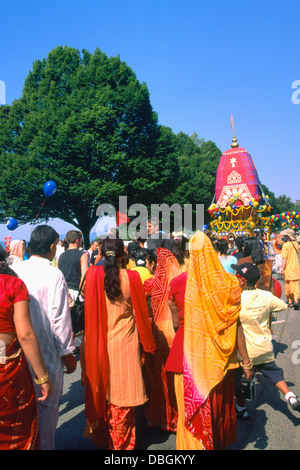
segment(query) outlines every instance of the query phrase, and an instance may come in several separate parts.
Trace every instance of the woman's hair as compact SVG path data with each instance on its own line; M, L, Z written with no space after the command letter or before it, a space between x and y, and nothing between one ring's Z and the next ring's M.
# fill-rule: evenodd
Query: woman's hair
M241 251L244 245L244 237L242 236L238 236L235 241L236 246L239 252L240 251Z
M183 266L186 258L186 254L188 247L188 240L186 237L182 236L181 238L175 238L172 243L172 252L176 258L180 266Z
M148 261L150 266L154 261L154 271L155 271L157 263L157 256L156 249L147 249L147 255L146 257Z
M261 243L258 238L254 237L248 237L250 238L245 238L244 243L244 257L252 256L252 262L257 265L265 262L264 253Z
M228 250L228 247L229 245L227 240L223 238L216 240L215 246L217 251L218 252L222 255L226 255Z
M138 242L133 241L129 243L127 247L127 259L130 260L130 259L135 260L135 252L141 248Z
M137 267L142 266L144 267L146 263L146 260L148 256L148 250L140 247L134 251L134 259Z
M16 277L18 277L16 273L7 265L6 260L8 254L0 244L0 274L4 274L9 275Z
M107 296L110 300L114 300L122 295L121 287L120 274L120 263L117 262L117 259L124 256L124 244L122 239L107 238L102 242L101 252L104 258L103 264L103 268L105 273L104 284L104 288Z

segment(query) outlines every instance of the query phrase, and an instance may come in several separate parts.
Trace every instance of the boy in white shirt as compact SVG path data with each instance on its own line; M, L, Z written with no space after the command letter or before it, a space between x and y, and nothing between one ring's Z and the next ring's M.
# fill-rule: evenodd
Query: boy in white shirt
M242 291L240 320L242 325L245 337L248 354L253 364L255 371L260 371L267 380L283 393L287 401L294 410L300 411L300 402L297 398L294 393L290 391L284 379L283 370L276 365L274 355L270 325L272 312L284 311L287 307L286 303L272 294L271 292L255 288L260 276L259 270L257 266L251 263L244 263L240 265L230 265L236 272ZM237 417L244 419L249 417L245 405L245 399L237 399Z

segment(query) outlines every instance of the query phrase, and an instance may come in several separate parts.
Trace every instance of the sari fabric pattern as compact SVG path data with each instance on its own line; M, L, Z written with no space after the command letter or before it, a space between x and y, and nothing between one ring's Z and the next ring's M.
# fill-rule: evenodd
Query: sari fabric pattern
M106 408L107 419L100 418L97 428L91 432L87 426L84 433L84 437L90 437L93 443L97 448L106 450L109 449L125 451L126 450L134 450L136 439L135 416L135 408L126 408L115 406L108 402L106 404Z
M190 239L190 261L187 281L185 302L184 343L184 393L186 424L187 428L203 442L204 448L209 449L213 448L213 439L211 421L210 393L226 376L230 356L235 352L237 324L240 311L241 290L235 276L225 271L208 237L199 231Z
M148 390L149 400L147 404L147 424L151 427L159 427L164 430L176 431L177 425L177 409L173 377L166 373L165 366L175 334L170 310L168 300L169 288L171 280L181 274L182 270L175 256L168 250L164 248L157 248L157 265L154 276L146 286L146 295L151 296L150 308L153 322L152 324L154 340L157 348L154 359L154 365L151 371L146 369L146 386Z
M164 248L158 248L157 253L158 258L157 265L152 285L151 298L151 309L153 317L153 320L158 329L163 333L169 347L171 347L175 334L170 310L168 300L169 287L171 280L183 272L182 271L178 262L173 254L168 250Z
M34 450L39 448L39 435L38 416L36 398L31 374L24 354L16 338L7 348L5 361L0 362L0 450Z

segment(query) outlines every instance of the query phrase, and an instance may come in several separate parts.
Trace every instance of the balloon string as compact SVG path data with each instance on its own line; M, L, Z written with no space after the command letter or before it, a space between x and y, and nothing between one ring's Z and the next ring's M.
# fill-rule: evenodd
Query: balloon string
M46 200L46 197L45 197L43 202L42 203L38 213L35 220L36 221L43 207Z

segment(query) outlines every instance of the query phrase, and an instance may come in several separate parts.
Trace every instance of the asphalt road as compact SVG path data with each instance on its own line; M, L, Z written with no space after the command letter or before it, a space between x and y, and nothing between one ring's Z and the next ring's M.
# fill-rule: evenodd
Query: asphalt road
M292 410L287 404L284 398L274 386L270 386L261 375L257 373L256 380L256 398L246 403L251 416L249 421L238 422L237 442L228 449L230 450L300 450L300 414ZM97 450L89 439L82 437L85 425L84 408L84 391L80 382L80 366L79 362L75 373L65 376L63 396L61 400L60 413L56 436L56 450ZM277 314L273 323L273 338L277 364L283 368L286 381L293 392L300 397L300 311L288 309ZM137 408L137 439L136 450L159 451L176 451L175 434L163 432L158 429L150 429L146 427L142 408Z

